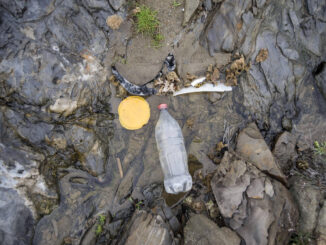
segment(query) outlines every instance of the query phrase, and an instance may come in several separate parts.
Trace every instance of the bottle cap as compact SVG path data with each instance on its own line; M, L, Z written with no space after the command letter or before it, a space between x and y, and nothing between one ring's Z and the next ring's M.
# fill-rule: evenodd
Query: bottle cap
M160 104L158 107L159 110L166 109L168 108L168 105L166 104Z

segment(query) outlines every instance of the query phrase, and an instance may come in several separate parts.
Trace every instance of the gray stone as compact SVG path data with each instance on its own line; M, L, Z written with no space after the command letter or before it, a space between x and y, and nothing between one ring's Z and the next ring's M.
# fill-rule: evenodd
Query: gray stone
M273 150L273 154L277 160L280 166L280 167L284 173L289 173L289 171L292 167L296 159L297 155L295 147L296 147L296 137L288 132L283 132L277 139Z
M259 169L262 171L266 171L270 174L276 177L285 183L286 182L286 178L280 169L264 139L260 133L255 123L251 123L246 128L241 131L238 137L236 151L244 157L244 159L248 159L252 163Z
M234 48L237 42L237 36L238 28L237 26L241 19L242 14L244 13L246 9L250 8L251 4L250 1L235 1L227 0L222 3L220 8L215 14L213 18L209 23L202 38L202 43L208 47L209 52L212 57L215 52L231 52Z
M132 224L129 233L129 235L125 243L127 245L139 245L148 244L167 245L171 244L172 240L166 225L160 216L153 215L149 213L142 211L137 211L134 215L131 222Z
M312 233L317 225L318 217L319 203L323 200L323 196L321 191L318 187L313 185L310 181L300 176L293 176L290 180L291 186L290 190L295 200L298 205L300 213L300 218L298 224L298 228L300 232L308 233Z
M185 245L190 245L194 244L203 245L211 245L215 244L224 245L239 245L241 241L237 234L230 229L226 227L219 227L212 221L205 216L201 214L196 214L191 217L188 221L184 229Z
M198 7L200 2L200 0L186 0L185 3L184 16L183 21L183 25L186 25L189 21Z
M326 200L324 200L323 205L323 206L319 212L318 221L316 229L316 233L318 234L317 243L317 245L325 245L326 243Z
M280 34L278 35L277 36L277 44L280 48L284 56L288 58L293 60L297 60L299 59L299 55L297 51L290 46L290 42L285 35Z
M257 199L263 199L264 197L265 188L264 179L254 179L250 184L246 192L248 197L250 198Z
M32 238L34 231L34 225L35 221L31 212L24 202L15 190L0 187L0 232L1 244L11 245L22 244L31 244Z
M326 63L324 62L317 67L321 70L317 71L319 72L315 77L317 86L325 99L326 101Z
M127 1L123 0L109 0L110 4L114 10L118 11L125 3Z
M288 230L294 229L298 216L298 212L292 199L288 191L283 185L267 176L254 166L226 152L221 162L218 166L216 173L211 181L212 189L219 209L226 223L230 224L230 227L240 236L245 240L246 244L260 245L267 244L286 244L289 239L289 235ZM243 179L248 179L244 188L235 193L234 186L243 186Z

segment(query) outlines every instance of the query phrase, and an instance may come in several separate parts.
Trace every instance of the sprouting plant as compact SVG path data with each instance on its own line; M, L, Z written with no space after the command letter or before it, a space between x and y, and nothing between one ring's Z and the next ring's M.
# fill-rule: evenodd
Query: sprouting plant
M135 14L137 19L136 24L136 31L143 34L148 35L153 39L153 46L155 47L159 47L161 42L164 38L162 34L160 34L159 29L160 22L159 21L157 17L157 11L152 10L148 7L144 5L139 6L139 11Z
M140 208L143 203L144 202L140 201L139 202L135 204L136 209L139 210Z
M300 232L298 233L293 235L290 240L289 243L289 245L307 245L311 242L312 236L310 233L306 233Z
M172 4L173 7L175 8L181 5L181 3L176 1L177 0L174 0Z
M106 216L102 214L100 216L99 214L98 220L98 224L97 224L95 232L97 236L101 235L103 231L103 225L104 225L106 220Z
M324 142L318 143L320 142L316 141L314 143L314 148L315 154L322 156L322 155L326 156L326 141Z
M142 201L138 201L136 204L135 202L132 198L132 197L127 198L131 201L129 202L131 202L136 206L134 207L138 210L142 207L140 206L144 203Z

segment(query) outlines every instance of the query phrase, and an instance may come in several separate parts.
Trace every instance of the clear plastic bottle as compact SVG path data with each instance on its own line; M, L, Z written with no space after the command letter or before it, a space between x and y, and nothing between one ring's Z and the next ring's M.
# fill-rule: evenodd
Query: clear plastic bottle
M184 143L184 140L181 129L177 121L168 113L167 108L167 104L160 104L158 107L160 111L160 116L155 128L155 136L161 165L164 175L164 186L167 193L176 194L180 192L185 192L190 190L192 186L192 179L189 173L188 168L188 162L187 155Z

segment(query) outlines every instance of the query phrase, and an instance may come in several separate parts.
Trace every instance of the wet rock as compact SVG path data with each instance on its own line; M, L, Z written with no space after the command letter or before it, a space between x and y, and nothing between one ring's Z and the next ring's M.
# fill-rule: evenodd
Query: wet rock
M237 234L230 229L226 227L219 227L212 221L205 216L200 214L196 214L191 217L188 221L184 229L185 245L197 244L206 245L211 244L232 245L239 245L241 241Z
M42 218L37 224L33 240L33 244L55 244L60 245L68 237L72 238L76 243L80 243L91 227L90 226L94 224L94 215L100 211L108 209L106 200L113 200L113 189L117 188L114 181L109 184L103 185L94 177L84 171L69 168L57 173L64 176L59 181L60 195L60 205L50 214Z
M153 215L144 211L137 211L133 216L131 223L131 227L130 228L128 237L125 243L127 245L134 245L151 244L164 245L168 245L172 243L172 239L169 233L168 227L167 226L159 215Z
M112 6L114 10L118 11L125 3L127 1L123 0L109 0L110 5Z
M247 244L285 244L289 239L289 230L294 229L298 216L298 212L288 190L280 183L263 174L260 170L241 159L239 159L226 152L211 182L212 189L219 209L226 223L244 239Z
M287 132L283 132L278 138L276 142L273 150L273 154L278 161L280 167L284 173L289 173L289 171L293 165L297 156L296 149L296 137L291 134Z
M200 2L199 0L186 0L185 3L184 17L183 21L183 25L186 25L189 21L192 16L198 7Z
M236 44L237 40L237 34L239 30L239 25L241 22L241 16L251 5L250 1L233 1L225 0L221 5L219 9L215 14L213 18L209 24L208 24L204 34L202 37L202 43L208 47L209 52L212 57L215 52L231 52L234 48Z
M301 176L293 176L290 180L291 186L290 190L295 200L298 205L300 213L300 218L298 224L298 231L306 233L310 233L312 234L316 226L318 221L318 217L319 205L323 199L323 195L321 191L318 187L313 185L310 181L306 179Z
M326 244L326 200L324 200L323 205L319 213L318 221L316 229L317 237L318 235L317 241L317 245L322 245Z
M96 243L96 227L97 225L96 224L92 226L87 232L81 243L81 245L95 245Z
M282 118L282 128L288 131L291 131L292 129L292 123L291 119L290 119L285 116Z
M326 100L326 63L321 63L317 68L317 74L315 76L317 86L324 97Z
M116 221L115 221L109 224L108 227L109 231L111 236L113 237L117 236L122 224L123 224L123 220L118 220Z
M260 133L255 123L250 123L247 128L243 129L240 133L238 137L236 151L244 157L244 159L247 159L255 165L259 169L262 171L265 171L272 175L276 177L285 183L286 179L279 167L272 154L264 139Z
M10 245L21 244L31 244L32 238L34 231L34 225L35 221L33 217L32 213L29 208L25 205L25 201L18 195L17 191L10 189L0 187L0 239L2 244Z

